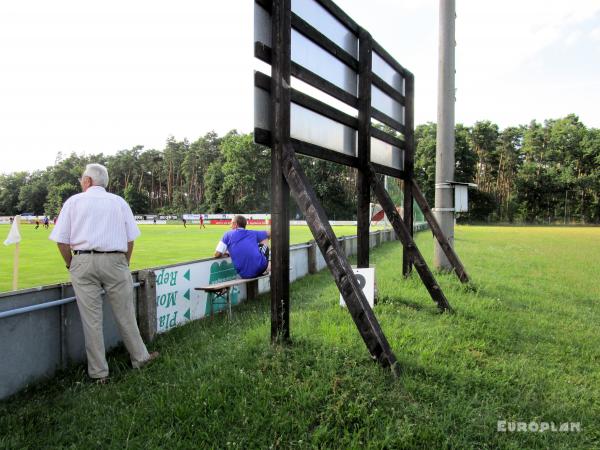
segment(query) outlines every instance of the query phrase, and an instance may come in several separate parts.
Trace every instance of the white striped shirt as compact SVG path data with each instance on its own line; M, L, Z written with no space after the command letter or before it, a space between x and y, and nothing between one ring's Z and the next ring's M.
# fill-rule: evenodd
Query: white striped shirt
M127 243L137 238L141 233L136 223L130 207L124 199L114 194L109 193L101 186L91 186L85 192L74 195L65 202L58 217L57 223L50 235L50 239L60 243L69 244L73 250L118 251L127 252Z

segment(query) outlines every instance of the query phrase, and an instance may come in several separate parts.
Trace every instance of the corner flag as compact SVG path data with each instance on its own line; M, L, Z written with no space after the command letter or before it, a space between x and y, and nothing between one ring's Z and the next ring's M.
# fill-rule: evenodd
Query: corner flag
M13 290L17 290L18 282L19 255L19 243L21 240L21 236L19 228L21 216L18 215L14 217L13 223L10 230L6 240L4 241L4 245L8 245L15 244L14 258L13 267Z
M15 244L19 243L21 241L21 237L19 227L20 221L20 217L18 214L14 219L11 228L7 237L5 241L4 240L4 245L8 245Z

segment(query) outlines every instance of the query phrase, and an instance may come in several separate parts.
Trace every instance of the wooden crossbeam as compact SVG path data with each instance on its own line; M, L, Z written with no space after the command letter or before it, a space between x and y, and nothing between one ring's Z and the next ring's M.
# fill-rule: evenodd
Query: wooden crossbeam
M359 286L357 279L343 251L340 247L337 238L317 197L306 177L295 155L295 151L290 143L284 143L283 148L282 161L283 165L282 170L291 192L306 218L307 223L320 250L333 276L337 286L345 301L352 318L372 357L384 367L390 367L395 376L399 376L399 369L396 358L367 300Z
M412 192L414 197L422 211L433 233L449 261L452 265L459 279L463 283L468 283L470 280L468 275L462 263L447 238L444 234L428 204L416 181L413 177L412 182Z
M393 202L382 183L377 177L373 168L369 164L369 174L371 181L371 185L379 202L384 210L398 237L409 254L411 260L421 279L440 310L451 312L452 309L449 303L415 243L408 228L398 212Z

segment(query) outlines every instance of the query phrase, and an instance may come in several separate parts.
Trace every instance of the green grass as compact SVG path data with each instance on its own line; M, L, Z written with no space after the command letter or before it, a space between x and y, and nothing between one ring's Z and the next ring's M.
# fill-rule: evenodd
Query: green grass
M140 225L142 234L136 241L131 266L135 270L212 257L216 246L223 233L231 228L226 225L221 226L215 225L200 230L197 225L190 225L186 228L180 225ZM69 281L69 276L55 243L48 239L51 229L47 230L41 227L35 231L34 225L22 224L21 231L23 240L20 245L18 289ZM0 292L12 290L13 263L15 246L0 245ZM307 226L292 226L290 233L290 243L299 243L311 240L312 236ZM339 236L356 234L356 226L341 226L333 228ZM10 225L0 225L0 237L4 240L10 229ZM248 229L264 229L264 227L256 226Z
M109 357L113 383L104 387L87 383L83 364L0 404L0 448L429 448L598 448L600 437L600 369L599 298L600 228L552 228L458 227L456 247L475 284L473 288L462 287L453 275L437 276L456 314L440 314L416 275L405 281L401 275L401 251L398 242L387 243L373 252L380 301L374 310L400 363L403 373L398 380L372 361L348 313L338 306L338 293L327 270L293 283L291 289L291 346L270 346L270 302L267 296L236 308L231 323L223 317L190 323L157 338L150 347L161 351L161 359L143 371L130 371L126 354L120 349ZM581 422L581 433L497 433L497 421ZM427 259L431 259L431 234L422 232L416 240Z

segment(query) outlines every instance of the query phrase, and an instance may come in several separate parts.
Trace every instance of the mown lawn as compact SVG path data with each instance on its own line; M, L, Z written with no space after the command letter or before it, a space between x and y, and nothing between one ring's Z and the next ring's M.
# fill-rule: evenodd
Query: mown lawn
M115 351L109 359L113 380L107 387L87 383L84 366L79 366L0 404L0 448L423 448L598 448L600 437L600 304L600 228L458 227L456 247L474 281L474 288L464 288L452 274L437 277L456 313L452 315L440 314L416 275L408 280L401 279L401 252L398 242L387 243L372 253L372 262L376 267L380 302L374 310L403 370L399 380L371 361L348 313L338 306L338 293L327 270L293 283L291 325L293 343L288 348L269 345L270 305L267 296L237 308L230 323L223 317L191 323L160 336L150 347L161 351L161 358L152 366L137 373L129 369L125 352ZM497 420L532 422L580 422L581 432L497 432ZM427 259L432 256L430 233L420 233L418 242Z
M140 225L142 235L136 240L131 266L133 270L159 266L211 257L220 238L231 227L215 225L201 229L196 225L189 225L185 228L180 225ZM69 281L69 274L58 252L56 244L48 239L52 226L47 230L42 227L35 229L34 225L22 224L21 231L23 240L20 244L18 289ZM14 245L8 246L0 245L0 292L11 290L12 286ZM300 243L313 239L307 226L293 226L290 230L290 243ZM356 227L350 226L333 227L339 236L356 234ZM4 241L10 229L10 225L0 225L0 242ZM266 229L262 226L252 226L248 229Z

